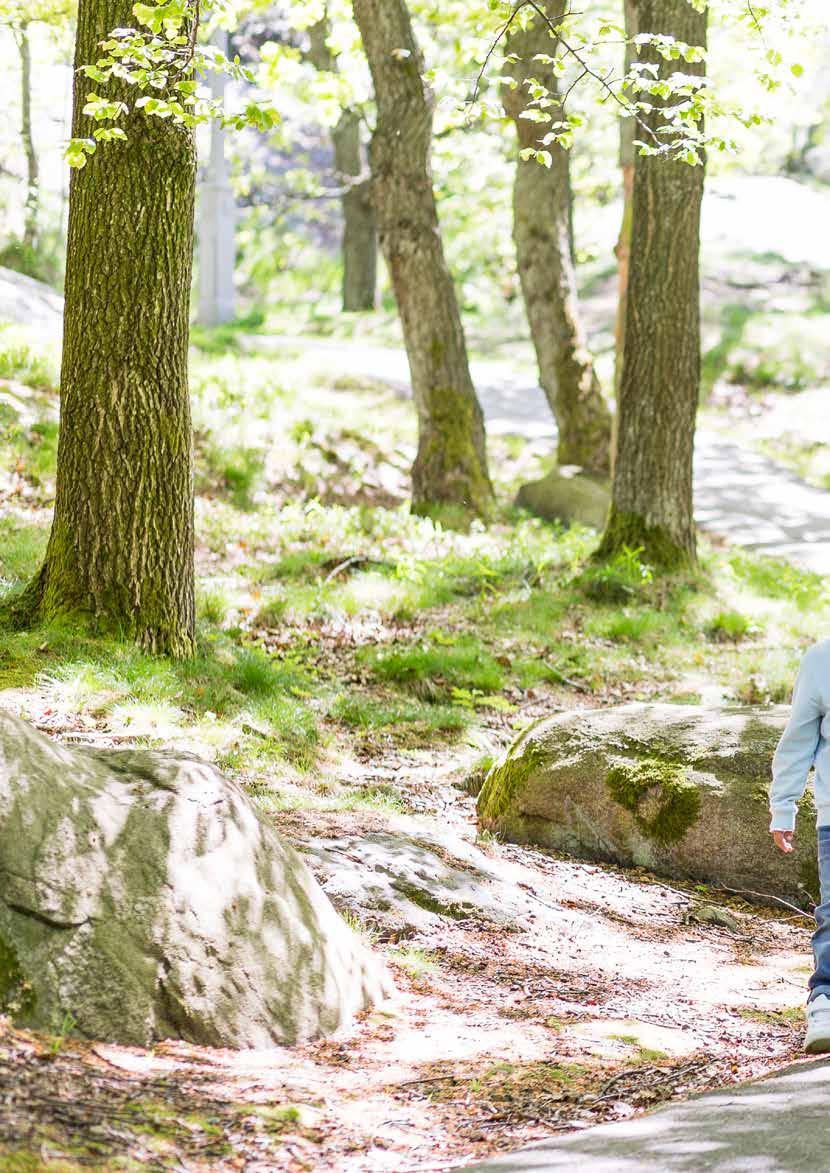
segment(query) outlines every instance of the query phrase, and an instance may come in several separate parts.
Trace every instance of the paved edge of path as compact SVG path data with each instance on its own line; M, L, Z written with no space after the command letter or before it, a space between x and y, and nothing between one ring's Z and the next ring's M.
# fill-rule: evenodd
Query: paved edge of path
M701 1094L618 1123L602 1124L464 1167L466 1173L534 1173L577 1169L582 1173L775 1173L820 1173L830 1167L830 1059L799 1062L777 1073L725 1089Z

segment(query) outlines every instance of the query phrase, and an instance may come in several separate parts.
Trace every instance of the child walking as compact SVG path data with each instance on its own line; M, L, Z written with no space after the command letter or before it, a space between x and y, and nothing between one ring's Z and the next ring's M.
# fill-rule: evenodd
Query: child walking
M830 715L830 643L829 639L812 646L803 657L795 684L790 718L774 754L770 792L771 832L776 846L785 853L792 852L797 804L805 789L810 768L815 765L815 802L817 814L818 856L820 889L819 904L815 911L816 930L813 935L814 971L809 981L805 1050L809 1053L830 1052Z

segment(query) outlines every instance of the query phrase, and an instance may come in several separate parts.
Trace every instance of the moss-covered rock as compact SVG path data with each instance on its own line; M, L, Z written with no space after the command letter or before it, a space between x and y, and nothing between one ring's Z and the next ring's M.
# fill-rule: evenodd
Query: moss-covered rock
M610 485L607 480L584 473L574 465L554 469L541 479L521 485L515 503L544 519L569 524L575 523L602 529L605 523L610 503Z
M726 885L802 902L817 897L814 805L809 792L800 805L795 855L786 856L774 849L768 831L767 791L772 756L788 715L786 707L717 709L698 706L636 703L599 710L572 712L542 722L525 732L490 772L477 800L481 826L511 840L561 849L581 857L646 867L665 875Z
M302 860L260 817L245 795L210 765L188 757L143 752L82 750L56 744L10 714L0 712L0 1009L26 1025L52 1030L70 1020L81 1035L141 1046L170 1036L209 1046L255 1047L306 1039L335 1030L353 1014L383 996L387 982L382 969L336 913Z

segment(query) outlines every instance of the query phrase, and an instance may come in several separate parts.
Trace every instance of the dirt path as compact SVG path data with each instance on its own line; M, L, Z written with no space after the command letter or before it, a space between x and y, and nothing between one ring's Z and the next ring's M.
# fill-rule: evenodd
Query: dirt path
M365 1016L334 1039L289 1049L237 1053L169 1043L146 1050L31 1036L7 1027L0 1029L0 1158L21 1145L46 1157L114 1168L126 1157L147 1168L324 1170L345 1173L437 1171L590 1124L625 1118L639 1109L769 1071L796 1055L808 936L803 923L733 902L734 929L695 919L696 892L666 886L647 874L572 862L539 851L475 841L472 799L462 790L437 781L447 766L429 751L376 769L408 795L424 815L299 811L280 817L280 828L299 844L340 908L361 922L394 971L400 995L394 1004Z

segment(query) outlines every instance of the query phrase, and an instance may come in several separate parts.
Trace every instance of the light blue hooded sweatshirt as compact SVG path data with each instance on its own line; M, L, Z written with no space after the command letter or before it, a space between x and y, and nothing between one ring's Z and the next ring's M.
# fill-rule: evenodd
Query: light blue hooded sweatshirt
M771 830L791 831L795 828L796 806L805 789L810 768L815 765L815 801L818 826L830 825L830 709L830 638L811 647L803 657L795 684L790 717L774 755L772 768L773 778L770 790Z

